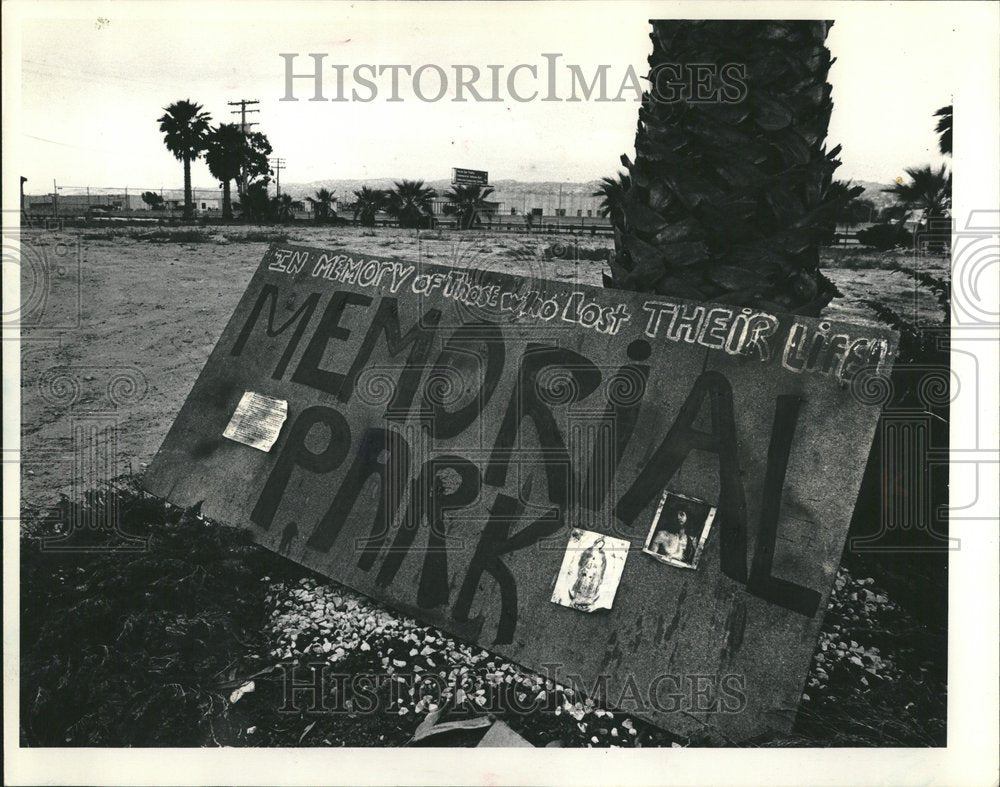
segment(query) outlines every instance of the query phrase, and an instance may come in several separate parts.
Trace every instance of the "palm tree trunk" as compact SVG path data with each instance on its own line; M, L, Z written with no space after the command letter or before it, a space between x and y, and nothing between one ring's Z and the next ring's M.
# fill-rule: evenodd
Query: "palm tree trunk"
M667 74L678 65L685 78L706 63L716 76L710 85L716 92L705 101L704 84L686 85L672 96L663 86L656 95L644 94L639 114L635 164L623 157L631 180L619 214L611 213L617 250L611 262L610 286L701 300L710 300L804 314L816 314L839 292L819 271L819 243L840 206L863 190L858 186L837 199L826 198L839 147L827 152L823 146L833 104L826 78L832 58L824 43L830 23L818 21L653 20L651 73Z
M224 220L232 220L233 216L232 209L231 200L230 181L226 179L223 183L223 208L222 212Z
M193 206L191 190L191 163L190 156L185 155L183 159L184 173L184 209L183 218L188 219L193 218Z

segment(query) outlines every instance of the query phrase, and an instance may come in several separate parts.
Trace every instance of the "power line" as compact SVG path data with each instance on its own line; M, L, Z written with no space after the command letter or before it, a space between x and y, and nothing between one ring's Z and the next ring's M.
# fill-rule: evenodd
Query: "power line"
M240 125L242 130L245 134L250 126L259 125L258 123L247 123L246 116L249 113L259 113L260 109L247 109L248 106L260 104L259 100L239 99L241 100L226 102L231 106L239 106L240 110L231 110L230 114L239 114L241 118Z
M95 151L95 152L120 154L120 151L115 151L108 149L85 146L62 142L22 132L23 136L45 143L50 144L78 149Z

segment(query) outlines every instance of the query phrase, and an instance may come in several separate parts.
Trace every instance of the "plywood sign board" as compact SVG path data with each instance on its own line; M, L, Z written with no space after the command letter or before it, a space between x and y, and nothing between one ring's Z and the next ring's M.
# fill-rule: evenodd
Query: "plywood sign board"
M877 388L895 353L895 334L871 328L594 287L279 244L267 252L145 477L150 491L184 507L200 501L206 517L249 528L260 543L385 603L559 680L596 690L605 701L680 733L711 726L734 740L792 724L878 417Z

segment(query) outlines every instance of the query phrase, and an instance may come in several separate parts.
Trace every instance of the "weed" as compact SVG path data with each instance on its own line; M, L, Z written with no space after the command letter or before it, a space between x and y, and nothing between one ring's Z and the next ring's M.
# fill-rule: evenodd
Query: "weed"
M288 241L289 235L285 232L281 232L258 230L250 230L240 239L249 242L284 243ZM232 241L236 238L230 238Z
M706 739L683 740L524 669L514 663L380 606L250 542L248 533L204 520L196 509L182 510L146 494L131 479L112 492L91 493L81 501L63 500L59 519L104 515L114 508L127 532L149 538L148 550L138 553L107 551L114 542L97 531L89 535L92 552L67 554L40 549L40 539L52 534L52 519L29 514L21 539L21 743L26 746L399 745L406 743L426 714L443 701L451 713L480 714L490 707L536 746L558 741L570 747L709 745ZM840 570L793 735L755 741L767 746L892 745L943 745L945 693L940 662L933 657L942 634L917 624L871 579L858 579ZM384 676L376 713L325 713L286 707L288 671L325 662L341 675ZM448 694L388 691L404 675L439 674ZM232 691L252 681L256 689L234 703ZM333 681L325 702L344 704Z
M159 243L206 243L212 239L202 230L184 229L171 230L164 229L138 234L134 237L138 240Z

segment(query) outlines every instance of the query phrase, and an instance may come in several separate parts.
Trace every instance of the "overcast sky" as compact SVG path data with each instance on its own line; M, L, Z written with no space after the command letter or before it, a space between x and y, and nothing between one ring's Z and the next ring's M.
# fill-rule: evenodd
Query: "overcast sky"
M100 17L88 12L88 6L67 4L60 13L77 17L28 20L23 27L19 165L29 193L48 192L55 177L61 186L180 187L182 168L165 149L155 120L169 102L186 97L203 104L216 120L233 120L227 100L258 98L260 113L253 116L287 164L282 181L303 182L327 178L448 177L452 166L488 169L493 180L586 180L613 173L621 153L632 152L638 105L627 91L625 102L514 102L506 92L507 72L520 62L539 68L537 83L522 69L517 85L522 95L545 90L545 53L560 53L558 94L569 96L568 64L577 64L588 77L607 63L610 96L616 94L630 65L643 75L648 49L648 8L607 5L407 4L310 5L255 11L260 16L230 19L234 6L149 4L139 7L110 6ZM954 78L947 53L953 26L948 8L929 4L884 5L838 16L827 42L837 60L830 73L835 105L827 144L843 144L841 177L887 182L902 174L904 167L939 162L932 112L951 101ZM296 85L297 102L282 102L285 64L279 53L298 53L296 72L311 70L310 52L328 53L326 64L346 63L345 93L357 86L350 72L358 64L439 64L453 78L453 64L472 64L481 68L480 91L490 94L488 64L501 65L501 103L420 102L403 76L400 102L389 102L389 74L375 79L380 93L374 102L308 102L309 86ZM194 185L215 186L204 163L194 167ZM336 94L335 72L326 72L325 93ZM436 92L436 77L428 73L424 94Z

